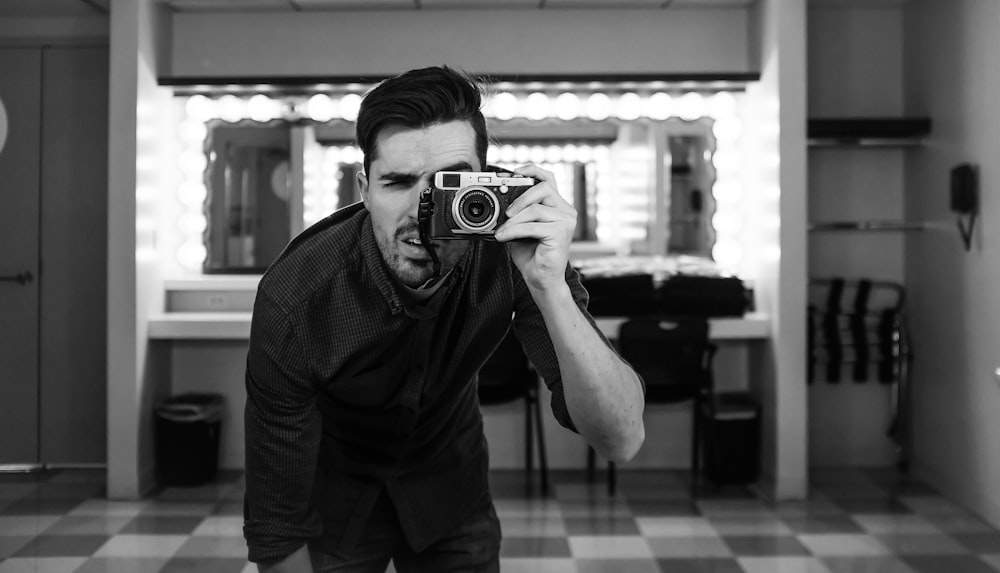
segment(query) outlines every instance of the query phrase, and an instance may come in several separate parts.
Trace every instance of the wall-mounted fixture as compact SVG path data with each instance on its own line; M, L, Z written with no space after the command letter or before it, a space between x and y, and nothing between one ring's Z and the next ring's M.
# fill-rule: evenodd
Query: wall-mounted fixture
M978 190L978 175L976 167L968 163L963 163L952 168L950 175L950 208L957 216L957 224L966 252L971 250L972 235L976 219L979 211Z

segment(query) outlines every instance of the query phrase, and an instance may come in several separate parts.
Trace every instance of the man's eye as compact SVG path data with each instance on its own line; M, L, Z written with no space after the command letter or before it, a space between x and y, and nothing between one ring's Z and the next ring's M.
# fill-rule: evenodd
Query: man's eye
M384 182L384 186L387 187L397 188L409 186L409 182L404 180L392 180L385 183Z

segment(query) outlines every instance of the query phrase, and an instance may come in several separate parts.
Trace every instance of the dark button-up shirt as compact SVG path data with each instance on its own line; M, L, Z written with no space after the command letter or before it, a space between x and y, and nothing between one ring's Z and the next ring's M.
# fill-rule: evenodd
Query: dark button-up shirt
M421 304L406 303L381 256L367 211L359 203L336 212L297 237L262 277L255 301L246 374L246 468L245 531L251 562L282 558L307 543L314 549L347 555L362 533L369 512L383 489L395 506L408 541L418 551L452 530L469 511L488 501L488 456L477 398L476 374L512 325L527 354L552 393L551 409L562 426L575 429L566 407L556 356L538 308L503 244L475 240L437 292ZM588 298L576 272L568 266L566 277L578 306L585 310Z

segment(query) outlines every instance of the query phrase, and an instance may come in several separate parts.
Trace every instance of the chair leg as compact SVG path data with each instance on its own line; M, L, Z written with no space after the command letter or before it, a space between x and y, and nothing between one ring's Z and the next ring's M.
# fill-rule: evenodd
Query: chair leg
M691 453L691 478L690 489L692 498L697 497L701 478L701 451L703 438L702 437L702 417L701 402L695 399L693 409Z
M528 388L525 398L525 465L527 477L530 481L532 475L534 455L533 450L533 431L532 408L532 399L531 390Z
M538 395L536 390L533 401L534 407L536 434L538 442L539 462L539 466L541 481L541 490L543 494L548 494L549 481L547 459L547 455L545 443L541 405L538 399Z

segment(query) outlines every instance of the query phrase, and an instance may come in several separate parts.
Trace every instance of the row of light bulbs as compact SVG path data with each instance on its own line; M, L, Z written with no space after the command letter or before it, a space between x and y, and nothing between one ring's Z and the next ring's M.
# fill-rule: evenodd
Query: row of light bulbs
M553 94L542 92L523 93L504 91L487 96L483 110L486 117L504 120L519 118L538 120L553 118L569 121L581 118L602 121L611 118L629 121L645 118L664 121L672 116L691 121L706 116L717 118L730 117L736 113L736 98L731 92L723 91L707 94L695 91L673 94L661 91L650 93L628 92L613 94L602 92L583 94L568 92ZM278 119L296 119L307 118L321 123L338 119L356 121L363 96L356 93L333 95L322 93L310 96L274 98L265 94L258 94L248 97L227 94L214 99L202 94L193 95L187 100L186 109L188 117L201 121L216 119L232 122L250 119L261 123Z
M658 120L677 118L691 121L706 117L713 119L713 129L718 145L712 161L718 174L713 190L717 208L713 221L717 234L713 256L719 262L737 268L743 255L740 236L745 217L741 211L743 161L738 150L743 129L739 99L731 92L704 93L696 91L679 92L561 93L502 91L486 98L484 116L501 120L524 118L534 120L587 118L598 121L614 117L625 121L643 118ZM202 179L205 162L202 144L207 133L206 122L218 119L229 122L309 119L319 122L338 120L355 121L362 98L358 93L334 95L320 93L310 96L275 98L261 93L248 97L229 94L214 98L199 94L187 98L182 103L185 120L181 122L178 137L183 148L179 164L185 180L178 190L177 199L186 213L182 242L189 247L178 258L184 267L194 270L202 264L205 254L190 247L200 242L205 223L200 217L195 225L194 216L207 195ZM489 148L488 160L493 163L557 163L563 161L608 161L608 146L571 145L551 146L502 145ZM306 220L315 219L336 207L336 198L328 195L334 191L324 177L311 178L305 189ZM355 146L328 148L322 163L330 162L336 153L338 163L361 162L361 153ZM627 224L619 238L642 240L640 227ZM621 226L621 221L603 229Z

